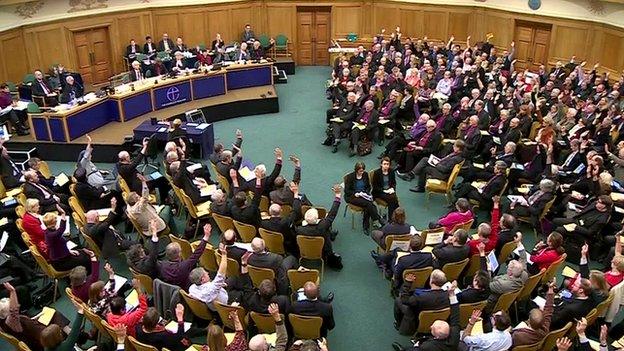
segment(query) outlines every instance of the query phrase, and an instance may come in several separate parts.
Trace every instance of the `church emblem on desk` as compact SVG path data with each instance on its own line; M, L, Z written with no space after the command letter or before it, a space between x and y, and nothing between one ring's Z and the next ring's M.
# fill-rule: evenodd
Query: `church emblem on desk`
M176 101L180 98L180 90L176 87L175 86L167 89L166 95L167 99L171 102Z

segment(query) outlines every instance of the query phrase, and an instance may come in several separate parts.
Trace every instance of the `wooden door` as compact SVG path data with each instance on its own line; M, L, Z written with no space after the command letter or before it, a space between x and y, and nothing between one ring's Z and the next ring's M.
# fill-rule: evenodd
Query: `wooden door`
M517 60L515 68L519 70L527 69L534 71L538 69L541 64L547 64L551 30L551 26L538 23L526 22L517 20L515 32L516 52L515 56Z
M307 8L298 8L297 17L298 30L297 57L297 64L302 65L329 65L329 55L328 50L331 40L331 15L330 8L317 8L313 7Z
M73 35L78 67L78 72L82 75L83 81L87 84L97 84L106 83L111 75L110 66L111 66L110 51L110 41L107 27L101 27L74 32Z
M313 20L314 12L298 12L298 35L297 54L298 64L303 65L314 65L313 48Z
M331 40L330 28L331 20L331 12L315 12L315 65L329 65L329 53L328 51Z

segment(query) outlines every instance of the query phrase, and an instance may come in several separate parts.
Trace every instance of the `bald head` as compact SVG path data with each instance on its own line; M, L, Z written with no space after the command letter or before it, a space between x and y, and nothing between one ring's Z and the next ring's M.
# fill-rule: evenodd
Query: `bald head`
M253 252L256 253L260 253L264 251L265 249L265 243L263 239L259 238L254 238L251 243L251 247Z
M258 334L253 337L249 340L248 345L249 350L254 351L267 351L269 348L269 346L264 335L262 334Z
M235 239L235 234L234 230L230 229L228 229L223 233L223 237L226 244L230 244L234 243Z
M316 284L310 281L304 284L304 294L308 299L313 300L318 298L319 292L318 288Z
M94 210L89 210L85 215L88 224L89 223L96 223L98 220L98 212Z
M540 309L536 308L533 308L529 313L529 317L528 322L531 328L535 330L538 330L542 328L542 326L544 318L543 313Z
M432 336L436 339L445 339L449 337L450 333L450 328L449 324L445 321L440 320L436 320L431 326L431 332Z
M122 151L118 153L118 157L119 161L129 161L130 157L129 153L126 151Z
M279 217L281 214L281 207L279 204L273 203L269 208L269 215L272 217Z

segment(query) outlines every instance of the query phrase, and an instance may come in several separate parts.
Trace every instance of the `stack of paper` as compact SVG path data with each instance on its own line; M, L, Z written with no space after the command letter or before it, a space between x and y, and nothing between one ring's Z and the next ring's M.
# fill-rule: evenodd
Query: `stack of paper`
M65 173L60 173L59 175L55 177L55 179L54 183L59 186L61 187L68 183L70 181L68 177Z
M113 277L115 284L114 291L115 295L128 280L127 278L121 276L116 275ZM110 288L110 284L111 283L107 282L104 288L107 290Z
M48 326L50 323L56 311L52 308L45 306L40 313L36 316L35 316L38 321L42 324L46 326Z
M170 321L164 328L172 333L177 333L178 331L178 323L175 321ZM189 330L191 326L192 323L190 322L184 322L184 330L185 332Z
M137 291L133 289L130 294L126 297L125 302L126 300L126 310L130 310L139 305L139 297Z
M211 185L209 185L200 189L200 196L202 197L211 196L217 189L216 183Z
M245 167L240 168L238 172L239 172L240 176L248 182L256 178L256 177L253 171L251 171L247 166L243 166Z

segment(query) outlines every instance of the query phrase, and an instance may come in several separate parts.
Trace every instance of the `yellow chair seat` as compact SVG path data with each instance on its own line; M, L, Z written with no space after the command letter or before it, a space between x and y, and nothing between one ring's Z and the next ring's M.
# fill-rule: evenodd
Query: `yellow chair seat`
M436 179L428 179L425 186L426 190L436 192L446 192L447 186L447 182L442 180Z
M209 201L207 201L196 205L198 217L202 217L210 214L210 208L211 202Z

